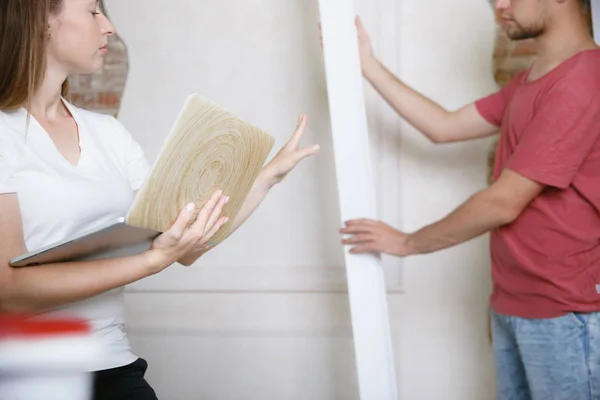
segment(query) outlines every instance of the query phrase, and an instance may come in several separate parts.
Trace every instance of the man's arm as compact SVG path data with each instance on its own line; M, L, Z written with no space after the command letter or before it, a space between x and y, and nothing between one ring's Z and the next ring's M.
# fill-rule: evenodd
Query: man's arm
M382 252L401 257L433 252L463 243L503 225L513 222L533 199L540 194L544 186L510 170L505 170L494 184L488 188L477 193L442 220L427 226L412 234L406 234L378 221L362 220L348 221L340 233L352 235L341 243L354 245L351 253Z
M490 123L480 115L474 104L469 104L454 112L448 111L436 103L404 84L381 64L374 56L370 39L358 16L356 19L362 72L364 76L393 109L402 117L421 132L434 143L441 143L461 141L479 138L492 135L498 132L498 127Z
M447 217L412 234L407 235L380 222L367 220L349 221L343 232L353 236L342 242L356 245L353 252L384 252L400 256L433 252L464 242L500 226L513 222L527 205L547 186L562 189L569 187L590 155L591 150L597 148L600 137L600 96L596 87L590 84L587 75L576 75L560 81L549 90L536 110L535 116L520 135L519 141L513 153L505 163L505 169L497 181L487 189L476 194ZM493 111L488 114L491 120L498 121L500 107L488 107ZM502 98L492 98L488 103L501 102Z
M363 72L364 76L376 90L397 113L434 143L444 143L462 141L490 136L498 132L498 127L489 123L481 116L473 103L467 105L456 111L448 111L436 103L411 88L402 82L372 56L365 60Z
M528 204L542 192L544 186L510 170L504 170L498 180L490 187L477 193L445 218L438 222L423 228L407 237L407 247L412 254L419 254L428 253L454 246L465 242L499 227L514 222Z

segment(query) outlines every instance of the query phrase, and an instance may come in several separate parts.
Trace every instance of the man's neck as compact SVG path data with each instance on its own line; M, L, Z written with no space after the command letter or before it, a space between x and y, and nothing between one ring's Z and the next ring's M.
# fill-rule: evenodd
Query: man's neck
M537 56L528 79L534 80L544 75L562 63L576 54L588 50L597 49L598 47L589 33L584 18L581 18L580 23L576 24L572 23L567 25L553 27L536 39L536 50Z

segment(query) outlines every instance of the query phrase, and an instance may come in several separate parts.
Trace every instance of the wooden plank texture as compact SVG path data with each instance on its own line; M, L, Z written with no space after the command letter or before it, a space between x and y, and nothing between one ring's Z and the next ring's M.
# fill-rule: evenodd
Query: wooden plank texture
M138 227L147 228L163 232L168 230L183 207L190 202L195 202L198 211L206 202L214 191L220 189L230 198L221 215L230 217L229 221L212 237L211 244L216 245L228 236L230 228L256 178L261 170L274 144L274 138L258 128L244 121L213 102L197 94L189 96L171 132L165 141L160 153L136 199L127 217L128 224Z

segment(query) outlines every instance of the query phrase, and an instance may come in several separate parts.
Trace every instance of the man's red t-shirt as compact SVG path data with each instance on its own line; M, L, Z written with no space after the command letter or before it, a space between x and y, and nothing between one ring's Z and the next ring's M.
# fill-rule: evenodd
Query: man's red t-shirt
M497 313L528 318L546 318L557 317L569 312L600 312L600 50L588 50L577 54L537 80L527 81L528 70L518 75L499 92L478 100L475 104L479 112L487 121L500 127L500 135L493 175L498 178L503 169L508 169L546 186L541 194L528 205L515 222L492 231L490 246L492 265L493 291L490 304Z

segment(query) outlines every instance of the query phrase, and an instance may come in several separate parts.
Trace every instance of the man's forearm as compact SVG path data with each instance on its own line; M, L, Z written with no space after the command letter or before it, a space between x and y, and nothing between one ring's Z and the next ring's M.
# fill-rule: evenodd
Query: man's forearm
M465 242L513 221L518 215L490 196L488 191L483 191L476 194L439 222L429 225L408 236L407 245L411 254L420 254L429 253L451 247Z
M412 125L434 142L441 142L445 141L444 131L446 127L446 122L449 116L449 112L436 103L409 87L397 78L376 59L372 56L365 64L363 71L365 77L377 91L395 111Z

